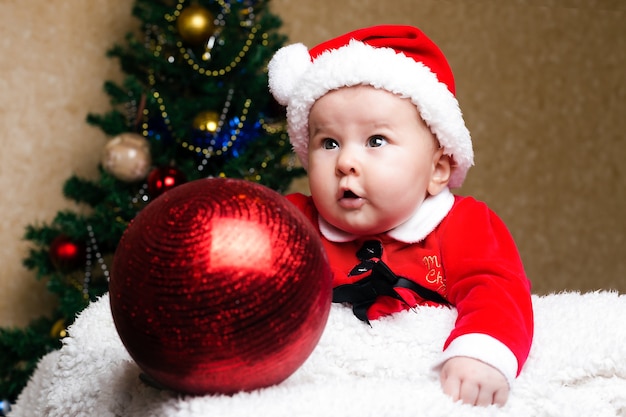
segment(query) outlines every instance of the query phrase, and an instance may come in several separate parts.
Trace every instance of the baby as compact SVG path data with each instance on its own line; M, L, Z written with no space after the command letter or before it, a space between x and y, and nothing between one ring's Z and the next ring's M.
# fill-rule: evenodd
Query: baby
M512 383L528 357L533 335L533 315L529 284L516 246L504 223L481 201L454 195L449 189L461 186L473 161L472 143L456 99L453 74L441 50L416 27L386 25L361 29L332 39L309 50L300 43L281 48L269 63L269 88L278 102L286 106L290 140L308 174L311 196L296 194L287 196L319 229L334 275L333 301L350 304L356 317L365 322L419 305L451 305L459 311L455 326L444 345L440 361L434 365L439 372L442 390L453 399L476 405L506 404Z

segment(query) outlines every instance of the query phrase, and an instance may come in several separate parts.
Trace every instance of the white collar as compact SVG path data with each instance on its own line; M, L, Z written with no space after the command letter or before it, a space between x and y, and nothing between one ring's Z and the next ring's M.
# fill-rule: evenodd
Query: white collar
M454 196L448 188L446 188L436 195L427 197L411 217L406 221L400 225L385 233L396 240L406 243L415 243L424 239L437 227L450 211L454 203ZM332 225L320 216L318 216L319 227L322 235L328 240L339 243L352 241L358 239L358 235L351 234L341 230Z

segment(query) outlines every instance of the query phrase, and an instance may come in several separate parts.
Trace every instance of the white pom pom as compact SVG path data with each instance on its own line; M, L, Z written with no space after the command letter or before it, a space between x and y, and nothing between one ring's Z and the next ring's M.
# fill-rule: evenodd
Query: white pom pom
M311 59L307 47L301 43L297 43L279 49L270 61L268 65L269 85L270 91L279 104L283 105L287 105L292 92L304 73L311 64Z

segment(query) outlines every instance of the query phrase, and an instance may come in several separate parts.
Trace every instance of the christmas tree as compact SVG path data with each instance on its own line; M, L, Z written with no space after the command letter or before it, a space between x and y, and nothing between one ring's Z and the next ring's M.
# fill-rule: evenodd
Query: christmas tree
M277 31L282 22L268 10L268 0L136 0L132 13L140 20L140 31L127 35L124 45L116 45L108 52L110 57L118 59L125 77L122 83L104 82L113 109L104 115L88 114L87 122L102 129L110 138L103 150L98 179L69 177L62 191L66 197L87 208L79 212L61 211L47 224L26 227L25 237L33 244L24 266L33 270L37 279L46 279L48 291L58 296L58 305L49 317L42 317L25 328L0 329L0 400L14 401L42 356L60 347L67 328L81 310L107 290L110 263L118 242L129 223L141 209L167 190L187 181L209 177L239 178L257 182L278 191L285 191L293 178L304 173L297 167L286 135L283 110L268 94L266 65L272 55L287 39Z

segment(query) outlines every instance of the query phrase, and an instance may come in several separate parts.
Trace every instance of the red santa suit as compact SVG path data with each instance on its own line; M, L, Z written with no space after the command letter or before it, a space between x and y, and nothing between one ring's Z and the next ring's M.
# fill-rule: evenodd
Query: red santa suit
M451 357L462 356L478 359L500 370L510 383L520 371L528 356L533 336L533 316L529 283L515 244L506 226L485 204L470 197L455 196L447 189L438 195L427 198L410 219L393 230L374 236L353 236L335 228L318 215L312 198L299 194L291 194L286 197L299 208L319 230L334 276L334 287L356 282L364 277L349 275L360 261L356 254L366 241L380 241L383 249L381 259L394 273L440 295L459 312L456 324L444 345L440 365ZM371 320L418 305L433 304L408 288L395 288L401 299L381 295L367 310L367 318Z

